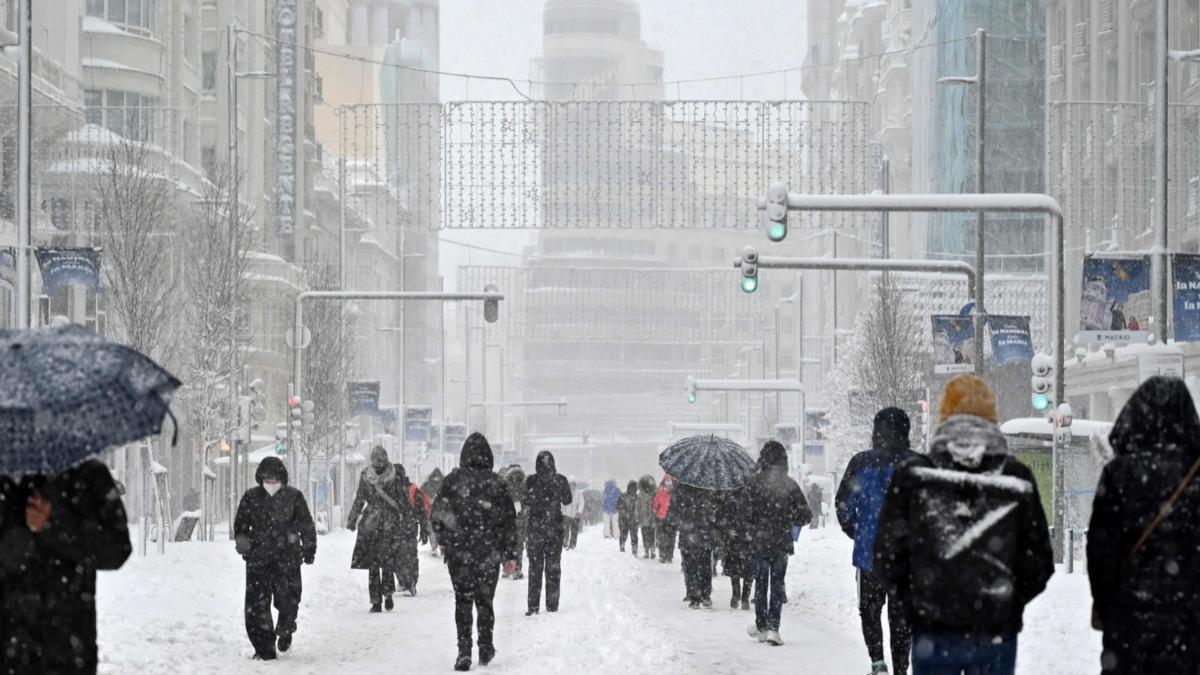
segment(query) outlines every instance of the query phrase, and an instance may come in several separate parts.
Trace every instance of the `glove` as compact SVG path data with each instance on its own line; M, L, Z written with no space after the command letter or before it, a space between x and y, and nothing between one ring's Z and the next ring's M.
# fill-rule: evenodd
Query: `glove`
M346 527L349 531L354 532L356 529L357 523L354 521L349 521Z
M315 554L306 554L304 557L304 564L309 565L314 565Z
M246 556L250 553L252 546L249 537L242 535L235 536L235 545L237 553Z

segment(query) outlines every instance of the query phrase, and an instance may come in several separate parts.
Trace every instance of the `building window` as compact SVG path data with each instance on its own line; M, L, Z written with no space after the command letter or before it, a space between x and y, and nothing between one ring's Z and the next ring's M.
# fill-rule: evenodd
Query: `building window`
M207 177L212 181L216 174L216 154L214 146L206 146L202 148L201 159L201 165Z
M154 139L158 102L155 98L137 93L117 90L85 90L86 117L89 123L104 127L116 134L134 140L144 141Z
M103 19L131 33L144 36L152 36L154 32L154 11L156 0L87 0L86 7L86 13L91 16Z
M205 92L213 92L216 86L216 70L217 64L216 53L213 51L204 51L202 54L202 90Z
M595 34L619 34L619 24L616 19L606 18L580 17L561 17L557 18L546 18L544 24L544 34L572 33Z

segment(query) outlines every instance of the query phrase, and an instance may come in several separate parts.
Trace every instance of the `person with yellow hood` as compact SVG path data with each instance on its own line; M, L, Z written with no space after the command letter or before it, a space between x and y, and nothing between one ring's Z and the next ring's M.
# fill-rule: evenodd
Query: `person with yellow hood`
M873 571L907 598L913 634L912 663L914 675L971 672L1007 675L1014 673L1024 607L1043 591L1054 570L1048 527L1032 470L1010 454L999 428L995 394L983 379L965 374L950 379L941 403L939 423L928 454L911 457L899 466L883 504L873 554Z

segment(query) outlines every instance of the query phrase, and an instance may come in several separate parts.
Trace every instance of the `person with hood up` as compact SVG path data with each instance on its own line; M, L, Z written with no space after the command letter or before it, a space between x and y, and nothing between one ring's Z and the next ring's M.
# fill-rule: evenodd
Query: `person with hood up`
M674 487L669 515L679 534L679 541L686 591L685 598L692 609L712 607L711 599L714 551L717 537L718 519L714 492L697 488L681 483Z
M412 518L408 511L405 486L395 465L390 462L386 449L376 445L370 452L370 463L361 473L354 501L347 517L347 529L358 533L351 561L351 569L368 570L370 613L382 612L385 605L389 612L394 606L395 578L402 555L403 522Z
M746 514L743 519L751 536L750 549L754 572L755 594L755 623L748 628L749 635L774 646L781 645L780 628L788 559L794 552L793 528L801 528L811 522L812 514L800 486L788 474L787 450L777 441L769 441L762 447L755 471L744 487L747 493L745 502Z
M820 484L816 480L811 480L808 485L805 491L806 499L813 513L813 519L809 529L818 529L822 526L824 517L824 492Z
M655 538L657 523L657 518L653 509L653 501L658 486L650 475L641 477L638 485L639 489L635 510L637 525L640 530L643 547L643 558L654 559L656 555Z
M505 578L519 580L524 578L523 567L527 538L529 513L525 495L527 476L519 464L511 464L499 473L507 485L510 496L513 500L517 516L517 547L518 555L514 572L510 574L504 573Z
M621 492L615 480L609 479L605 484L603 495L603 538L616 538L618 534L618 515Z
M417 595L417 585L419 578L419 566L418 547L428 540L429 520L431 509L431 500L418 485L409 480L402 464L395 463L397 481L403 486L405 498L401 503L400 538L400 553L396 567L396 584L399 590L413 596Z
M636 509L638 494L638 481L630 480L627 485L626 491L622 494L618 506L618 522L620 533L619 543L621 552L625 552L625 544L627 535L631 544L632 553L635 558L638 552L638 528L636 514Z
M257 659L272 660L290 648L295 630L302 591L301 563L313 565L317 547L316 528L303 493L288 484L288 473L284 464L278 457L268 456L261 461L255 472L257 486L246 491L239 504L234 521L235 547L246 563L245 626ZM272 603L278 611L278 621L273 624L271 609Z
M1115 454L1101 473L1093 504L1087 539L1088 574L1092 592L1094 627L1103 632L1102 672L1106 675L1142 674L1179 675L1200 673L1200 613L1196 605L1196 592L1200 585L1200 490L1200 419L1184 381L1176 378L1151 377L1135 391L1118 416L1108 439Z
M871 661L872 675L889 672L885 659L881 615L883 607L887 603L893 665L897 673L907 673L911 640L906 610L897 588L887 583L873 572L875 541L881 509L891 481L900 465L918 455L910 449L910 419L900 408L890 407L882 410L875 416L871 449L854 455L849 462L835 498L838 521L844 533L854 541L852 562L857 571L859 610L863 635Z
M730 578L732 593L730 604L731 609L749 610L754 577L754 570L751 558L751 544L753 540L753 533L750 529L747 516L749 512L749 491L744 487L740 489L716 492L716 503L718 523L718 535L722 564L722 574Z
M671 497L674 486L674 479L668 475L664 475L652 502L652 508L657 522L655 538L660 563L667 564L672 562L676 543L677 532L669 517Z
M439 493L443 479L443 474L440 468L434 468L420 488L431 501ZM439 548L435 531L430 527L427 532L428 536L428 541L433 556L437 557Z
M567 478L557 473L553 453L543 450L537 456L535 463L535 473L526 479L524 500L529 519L526 545L529 553L528 598L528 608L526 616L537 614L540 609L543 571L545 575L546 608L550 612L556 612L559 607L561 575L562 540L564 536L562 507L571 504L574 495Z
M58 473L14 478L0 475L0 673L16 675L27 673L96 673L98 662L95 600L97 570L118 570L132 553L124 507L109 467L94 459Z
M471 665L473 613L477 615L479 663L487 666L496 655L493 638L495 617L493 603L501 562L510 574L515 570L518 553L515 508L507 487L493 470L494 458L488 440L476 431L466 439L460 454L459 466L445 477L433 506L432 526L437 534L454 590L458 656L454 666L456 671L468 671Z
M965 374L953 377L947 384L929 454L912 456L897 468L883 503L873 553L872 572L904 596L913 633L912 662L914 675L967 672L1011 675L1015 670L1018 639L1025 605L1043 591L1054 569L1048 528L1033 472L1009 453L1005 438L999 429L995 395L983 379Z
M582 487L576 482L572 480L568 480L569 487L571 492L571 501L563 503L561 507L563 536L561 543L562 547L567 550L572 550L576 547L583 514L584 500Z

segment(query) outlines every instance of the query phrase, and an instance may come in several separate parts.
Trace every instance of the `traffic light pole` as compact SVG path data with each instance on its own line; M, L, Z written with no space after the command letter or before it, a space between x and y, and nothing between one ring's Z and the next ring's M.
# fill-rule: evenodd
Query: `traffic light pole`
M899 271L956 274L964 275L968 282L968 295L973 297L977 281L976 269L968 263L957 261L906 260L869 258L859 259L804 258L766 256L758 256L756 265L760 269L775 269L841 271ZM743 257L735 258L734 267L739 269L743 267Z
M694 402L697 391L710 391L729 392L733 391L754 392L797 392L800 398L799 415L797 423L797 440L802 454L805 443L804 425L805 421L805 391L803 383L798 380L777 379L773 380L762 379L756 380L749 379L743 380L699 380L692 377L687 377L686 384L689 400ZM746 435L749 443L750 421L747 417Z

